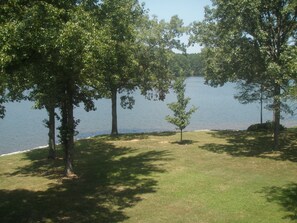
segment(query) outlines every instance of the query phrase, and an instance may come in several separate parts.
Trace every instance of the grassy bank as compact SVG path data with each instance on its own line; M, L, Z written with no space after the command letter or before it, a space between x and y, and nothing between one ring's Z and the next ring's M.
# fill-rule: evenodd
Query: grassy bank
M8 156L0 157L0 222L136 222L265 222L269 223L292 222L297 222L297 129L292 129L282 134L282 148L278 151L272 151L273 143L270 135L262 133L248 133L244 131L192 132L185 133L184 137L187 141L182 145L178 143L179 135L172 133L125 135L116 138L102 136L86 140L81 140L76 143L76 152L75 167L78 178L74 179L66 179L62 177L63 169L63 160L50 161L46 159L46 150L37 150L25 153Z

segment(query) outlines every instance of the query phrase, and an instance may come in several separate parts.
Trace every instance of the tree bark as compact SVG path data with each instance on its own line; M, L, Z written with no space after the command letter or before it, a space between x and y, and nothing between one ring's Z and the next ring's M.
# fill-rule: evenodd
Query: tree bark
M68 102L67 107L67 126L68 134L67 132L68 137L67 138L67 149L65 154L66 158L66 160L65 175L68 176L73 175L74 171L73 170L73 159L74 141L74 123L73 108L73 104L70 102Z
M55 159L56 157L56 150L55 133L55 108L54 106L50 106L46 108L49 116L48 127L49 133L48 131L49 141L49 151L48 158L51 159Z
M74 123L73 108L74 110L73 101L73 94L70 88L72 87L69 87L65 92L65 98L62 104L61 109L62 118L61 123L62 121L61 128L61 142L63 146L65 157L64 156L65 164L65 176L71 176L74 174L73 167L73 161L74 139L74 130L75 126Z
M263 90L261 85L260 99L260 123L263 124Z
M277 83L274 88L274 93L273 110L273 115L274 115L273 119L274 123L274 148L275 150L279 149L279 143L280 125L280 120L281 114L280 116L281 110L280 94L281 92L280 87Z
M113 89L111 93L112 93L111 99L112 105L112 126L111 135L118 135L117 117L117 89Z
M183 141L183 131L184 130L180 129L180 143L184 142Z

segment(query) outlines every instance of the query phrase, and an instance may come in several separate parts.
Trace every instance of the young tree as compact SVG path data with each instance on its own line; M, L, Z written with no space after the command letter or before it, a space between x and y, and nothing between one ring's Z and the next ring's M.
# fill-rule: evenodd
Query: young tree
M183 130L190 124L190 120L191 116L197 109L194 105L188 110L190 111L186 111L189 101L190 103L190 98L186 97L185 96L185 85L184 80L185 79L181 78L174 83L173 89L177 96L177 102L169 103L168 106L173 112L173 116L166 116L166 120L170 123L176 126L180 131L180 142L184 141L183 140Z
M275 127L274 128L274 147L277 149L279 145L279 133L281 106L281 99L285 97L292 76L295 71L289 68L291 64L296 63L296 57L290 57L288 52L292 52L296 47L297 13L296 9L297 3L295 0L258 0L254 1L236 0L232 0L227 2L223 0L213 0L213 8L206 8L205 18L203 22L195 24L193 30L193 38L198 42L205 46L204 51L206 58L204 72L207 81L211 84L216 86L221 85L228 81L244 80L253 83L262 83L265 79L265 84L264 89L269 89L273 94L273 106Z

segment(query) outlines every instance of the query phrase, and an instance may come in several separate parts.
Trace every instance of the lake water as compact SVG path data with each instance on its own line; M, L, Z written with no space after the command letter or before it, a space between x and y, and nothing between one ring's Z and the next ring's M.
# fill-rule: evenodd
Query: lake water
M191 98L190 104L199 108L192 116L190 125L185 129L189 131L194 130L217 129L235 129L237 130L246 129L249 125L260 122L260 108L259 104L253 104L243 105L234 99L235 89L235 85L230 83L221 88L213 88L204 84L204 79L200 77L191 77L186 80L186 95ZM36 110L32 109L33 103L25 101L20 103L10 103L6 104L7 113L4 119L0 121L0 154L9 153L33 148L47 144L47 130L43 125L42 120L48 117L44 110ZM134 95L136 102L133 110L123 109L118 104L118 125L120 133L133 133L159 131L174 131L176 127L165 121L165 116L171 113L166 104L176 100L175 94L171 93L167 96L165 101L151 101L147 100L137 92ZM110 133L111 127L111 104L110 100L104 99L96 101L97 111L87 112L81 107L75 109L75 117L81 120L77 129L79 132L77 138L84 138L101 134L106 134ZM282 122L286 127L297 126L297 117L286 116ZM272 113L264 110L264 121L272 120Z

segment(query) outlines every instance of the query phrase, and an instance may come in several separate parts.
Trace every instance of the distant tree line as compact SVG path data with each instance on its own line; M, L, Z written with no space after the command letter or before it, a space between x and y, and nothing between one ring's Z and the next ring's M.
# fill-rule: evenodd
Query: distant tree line
M175 53L174 56L174 63L171 64L172 68L172 70L175 70L177 75L178 74L183 73L185 77L199 76L203 76L203 62L202 53L193 53L189 54Z

